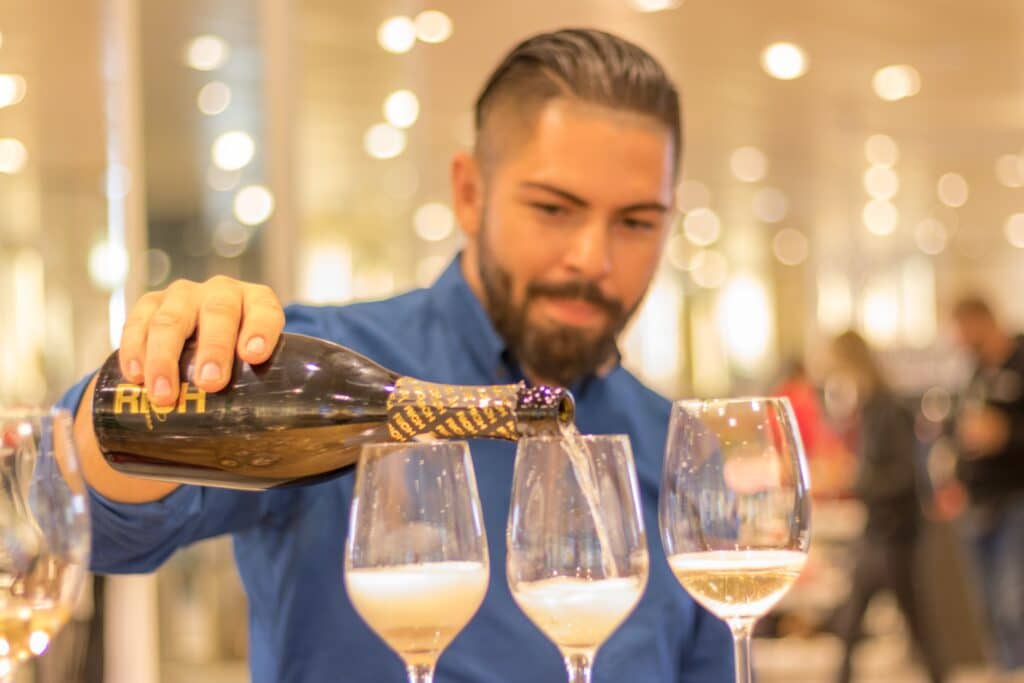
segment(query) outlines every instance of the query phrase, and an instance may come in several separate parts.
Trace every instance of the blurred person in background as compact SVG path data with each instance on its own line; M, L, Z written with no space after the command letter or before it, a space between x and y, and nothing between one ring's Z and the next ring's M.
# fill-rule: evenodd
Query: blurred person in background
M848 601L837 610L830 626L843 640L844 651L837 681L847 683L851 680L853 651L861 633L861 623L871 599L882 590L892 591L932 682L945 681L946 672L941 658L926 634L920 600L915 589L915 559L921 516L917 493L914 457L918 445L915 437L913 415L892 392L874 356L864 339L850 330L833 340L830 351L833 371L856 389L854 438L859 461L852 489L867 509L866 527L857 551Z
M785 363L782 378L771 394L788 398L792 406L807 457L813 486L813 495L817 498L834 498L845 492L852 478L853 458L843 441L829 422L821 401L819 390L800 359L793 357Z
M681 115L677 90L659 63L640 47L602 31L579 29L536 35L517 46L493 72L476 102L476 149L456 154L451 165L452 202L467 245L433 286L387 300L339 307L283 306L269 288L218 276L204 283L181 281L140 298L129 313L120 348L121 370L129 380L145 385L152 405L170 406L178 399L180 350L195 332L198 388L214 392L226 386L235 356L254 365L268 360L282 330L320 337L349 347L402 374L453 384L492 384L525 381L571 387L577 401L577 424L582 432L628 434L633 447L646 529L657 530L657 499L670 403L644 386L620 365L615 339L640 304L658 266L672 222L682 146ZM77 411L76 436L90 490L94 534L93 566L102 573L151 572L177 549L207 537L232 533L237 564L249 598L251 671L254 683L401 681L403 666L351 607L340 575L353 480L349 475L315 486L277 489L260 493L177 485L125 476L110 468L99 451L91 421L92 380L88 377L65 396L62 405ZM559 653L514 604L505 579L505 536L515 449L512 444L476 442L472 450L491 557L491 583L481 608L440 659L436 680L493 683L566 680ZM649 533L651 563L646 592L632 614L602 648L595 667L595 681L726 683L734 678L729 630L682 591L663 558L657 533Z
M961 521L967 548L973 562L981 600L993 636L996 661L1003 671L1024 674L1024 339L1012 335L1000 323L985 299L971 296L960 300L952 310L960 340L972 355L975 365L973 374L961 398L954 425L958 454L957 475L967 492L968 504Z

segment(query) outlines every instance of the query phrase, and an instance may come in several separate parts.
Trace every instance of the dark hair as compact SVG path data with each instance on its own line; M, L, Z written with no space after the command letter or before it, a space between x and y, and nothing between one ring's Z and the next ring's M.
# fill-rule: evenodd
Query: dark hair
M802 359L799 355L793 355L786 358L781 365L782 375L784 379L790 379L806 376L806 368Z
M536 35L520 43L504 59L491 75L477 99L475 107L475 126L479 146L489 117L499 103L506 101L537 108L553 98L566 97L615 109L647 115L659 121L671 135L677 168L683 147L679 97L675 86L662 67L649 53L632 43L608 33L591 29L565 29Z
M983 319L991 321L995 320L994 314L991 308L985 299L977 295L968 295L959 299L955 304L952 311L954 318L958 320L968 318Z
M860 377L867 380L869 385L876 391L888 391L888 385L876 360L874 355L863 337L853 330L842 333L832 341L832 350L838 361L847 367Z

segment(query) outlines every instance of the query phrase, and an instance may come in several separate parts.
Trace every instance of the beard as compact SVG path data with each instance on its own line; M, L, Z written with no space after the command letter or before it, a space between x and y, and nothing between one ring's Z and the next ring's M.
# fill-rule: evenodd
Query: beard
M622 303L606 296L595 282L583 278L558 283L528 282L523 301L518 303L513 298L511 274L500 266L489 247L486 224L479 233L479 272L486 300L485 306L497 330L520 365L536 377L563 387L594 372L617 355L616 340L637 306L627 310ZM552 323L548 326L529 323L528 312L530 303L541 297L553 297L582 301L598 307L606 313L607 323L597 332Z

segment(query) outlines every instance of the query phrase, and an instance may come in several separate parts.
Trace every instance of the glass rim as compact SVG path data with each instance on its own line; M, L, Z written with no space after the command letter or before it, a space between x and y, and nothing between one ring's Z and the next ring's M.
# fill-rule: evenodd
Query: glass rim
M4 421L12 419L18 420L35 419L50 417L66 417L71 420L74 417L70 410L60 407L41 408L37 407L24 407L20 408L0 406L0 421Z
M617 433L613 434L580 434L576 437L587 443L606 441L612 442L621 441L629 441L629 435L624 433ZM523 437L518 440L521 443L550 443L563 442L566 437L555 435L548 435L535 435Z
M743 396L723 398L692 398L678 399L672 403L673 408L678 407L686 409L694 408L705 409L709 406L730 406L748 403L760 403L790 405L789 397L781 396L749 395L751 396Z
M456 440L437 439L433 440L419 441L414 440L398 442L394 441L367 443L362 445L360 449L361 455L370 455L376 452L387 453L409 450L453 451L468 452L470 449L468 440Z

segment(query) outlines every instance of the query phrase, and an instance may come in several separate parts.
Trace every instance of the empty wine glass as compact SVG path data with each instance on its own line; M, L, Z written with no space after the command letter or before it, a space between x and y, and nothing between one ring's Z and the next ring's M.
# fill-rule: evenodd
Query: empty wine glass
M87 568L90 540L87 496L72 438L72 418L67 411L28 411L0 410L0 681L11 681L18 665L44 652L55 634L64 626L79 595Z
M790 403L782 397L680 401L673 405L667 441L659 509L660 527L670 566L683 587L702 605L729 625L735 642L736 683L750 683L750 637L755 621L770 610L792 586L804 566L810 541L810 500L806 461Z
M404 660L410 683L430 683L439 655L472 618L485 597L489 578L489 561L481 507L468 446L465 442L431 442L425 443L370 445L363 448L357 472L345 558L345 584L353 606L368 625Z
M632 453L627 436L585 436L571 435L567 438L535 437L521 440L518 445L507 534L507 578L514 599L526 615L561 651L571 683L588 683L597 651L633 610L647 585L648 553Z

